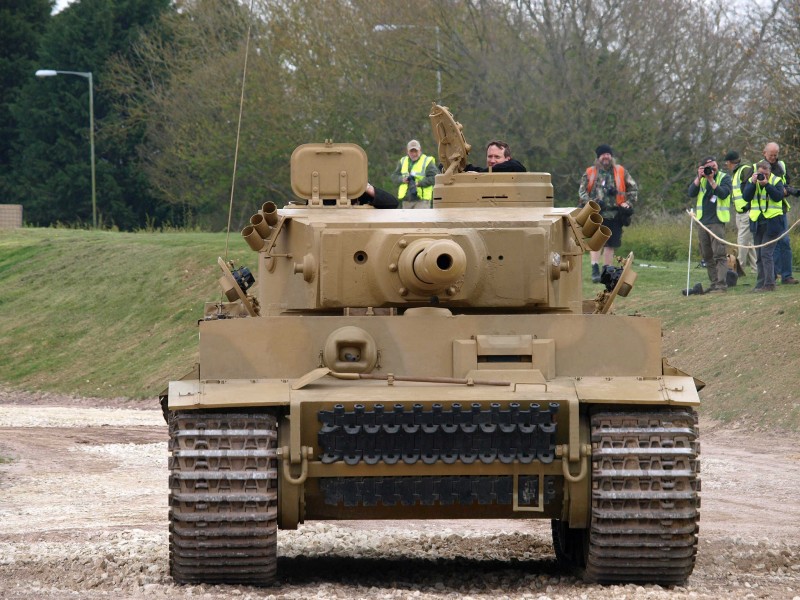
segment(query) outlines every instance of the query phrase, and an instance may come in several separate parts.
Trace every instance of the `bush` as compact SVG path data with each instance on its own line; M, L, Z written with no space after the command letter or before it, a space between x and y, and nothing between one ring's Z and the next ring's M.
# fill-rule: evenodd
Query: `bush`
M632 225L623 230L622 246L618 254L623 256L632 251L637 258L647 261L662 261L666 262L688 260L690 225L690 217L684 213L679 215L662 213L657 215L634 216ZM790 232L790 240L795 266L800 260L800 225ZM692 256L699 260L698 226L696 222L692 228ZM726 239L732 244L736 243L737 234L735 224L729 223L726 229ZM730 247L729 252L735 253L736 248ZM793 221L790 214L790 226Z

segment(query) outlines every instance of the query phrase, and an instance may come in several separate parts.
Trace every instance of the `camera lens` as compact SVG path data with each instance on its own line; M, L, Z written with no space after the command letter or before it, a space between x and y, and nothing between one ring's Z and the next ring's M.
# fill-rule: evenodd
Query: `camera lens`
M762 181L763 181L766 179L764 174L762 173L758 173L757 176L757 180Z
M705 166L703 170L704 175L710 175L714 172L713 171L712 167L708 166Z

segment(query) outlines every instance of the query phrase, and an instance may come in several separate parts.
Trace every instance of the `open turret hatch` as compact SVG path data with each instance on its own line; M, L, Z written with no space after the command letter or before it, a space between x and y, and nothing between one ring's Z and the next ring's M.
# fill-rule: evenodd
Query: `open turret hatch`
M294 150L291 157L291 184L293 192L299 197L308 201L308 206L322 206L324 200L335 200L338 206L350 206L352 200L359 197L365 192L368 181L368 161L366 153L360 146L350 143L334 143L329 140L324 143L312 143L301 145Z

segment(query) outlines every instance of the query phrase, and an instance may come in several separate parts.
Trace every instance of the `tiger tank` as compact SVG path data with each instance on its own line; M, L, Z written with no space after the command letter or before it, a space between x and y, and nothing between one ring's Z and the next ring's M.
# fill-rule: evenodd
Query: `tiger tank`
M693 571L698 541L699 501L698 381L661 358L661 323L656 319L615 314L611 305L631 292L636 278L631 255L603 273L603 289L592 298L583 299L582 255L603 246L610 233L593 201L581 208L556 208L549 173L465 172L470 146L448 108L433 104L430 117L440 165L430 210L380 210L355 203L367 188L367 156L359 145L329 142L300 145L291 156L291 183L296 199L282 208L268 199L241 232L256 265L252 270L219 259L221 300L207 303L199 328L199 363L184 377L171 382L160 398L169 427L169 558L171 575L177 583L273 584L280 581L277 565L277 533L310 520L549 519L556 559L589 582L683 584Z

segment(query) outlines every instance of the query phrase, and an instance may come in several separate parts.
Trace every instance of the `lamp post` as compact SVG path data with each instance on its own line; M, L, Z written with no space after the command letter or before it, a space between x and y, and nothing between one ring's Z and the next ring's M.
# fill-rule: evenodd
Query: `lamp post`
M94 130L93 91L93 80L91 72L62 71L63 70L37 70L35 74L38 77L49 77L61 74L74 75L86 78L88 80L89 88L90 144L91 174L93 228L97 228L96 186L95 161Z

